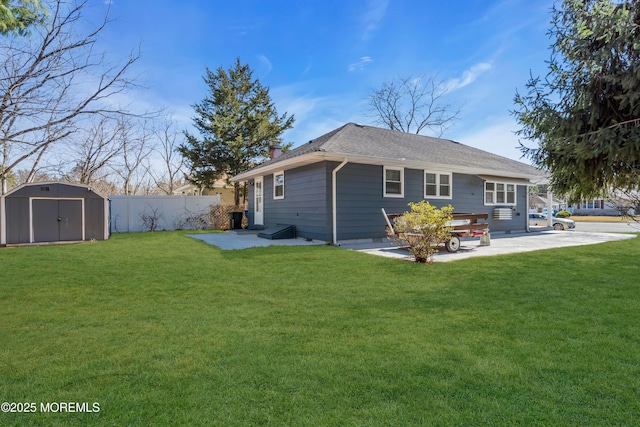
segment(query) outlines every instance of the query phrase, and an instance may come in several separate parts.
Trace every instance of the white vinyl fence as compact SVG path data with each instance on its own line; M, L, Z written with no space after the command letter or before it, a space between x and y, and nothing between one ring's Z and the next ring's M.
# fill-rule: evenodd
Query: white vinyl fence
M209 214L211 206L220 206L220 195L212 196L109 196L110 204L110 231L114 233L131 232L205 228L209 225Z

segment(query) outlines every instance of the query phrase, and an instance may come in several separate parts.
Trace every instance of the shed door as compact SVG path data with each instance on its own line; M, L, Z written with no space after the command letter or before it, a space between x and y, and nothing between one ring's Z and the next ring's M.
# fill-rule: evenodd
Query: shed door
M35 199L32 206L33 212L33 219L34 242L71 241L75 241L82 240L82 200Z

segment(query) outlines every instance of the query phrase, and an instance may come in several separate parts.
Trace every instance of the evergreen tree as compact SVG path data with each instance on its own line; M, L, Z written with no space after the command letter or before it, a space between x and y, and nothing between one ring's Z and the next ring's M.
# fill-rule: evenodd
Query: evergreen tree
M0 0L0 34L6 34L12 32L19 34L24 34L29 26L38 23L42 23L43 19L46 14L46 9L41 5L39 0Z
M552 53L546 78L530 78L525 95L516 94L514 114L521 125L520 136L538 143L538 148L522 148L524 153L538 166L550 172L552 189L573 199L593 198L614 189L636 189L639 185L640 157L640 0L617 1L609 0L564 0L554 7L549 35L556 40L551 47Z
M238 57L234 67L226 71L219 67L215 73L207 68L204 80L209 87L210 93L203 101L193 106L196 115L193 119L195 128L199 131L201 139L185 131L186 143L178 148L190 165L190 181L201 187L212 187L215 181L224 176L233 176L249 169L267 158L271 144L280 142L281 133L293 126L294 116L278 115L269 95L268 88L263 87L259 81L252 79L252 71L248 65L243 65ZM235 205L240 203L240 186L235 182Z

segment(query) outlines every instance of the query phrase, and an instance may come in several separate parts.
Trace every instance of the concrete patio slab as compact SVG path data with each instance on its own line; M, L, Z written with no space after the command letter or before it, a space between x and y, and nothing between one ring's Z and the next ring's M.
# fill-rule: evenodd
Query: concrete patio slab
M432 257L435 262L447 262L474 257L516 253L564 247L596 244L606 242L636 238L635 234L596 233L569 231L541 231L532 233L492 235L490 246L480 246L479 239L463 240L460 250L456 253L449 253L443 249ZM344 248L370 254L408 260L414 260L407 250L396 247L390 242L373 243L343 244Z
M282 246L299 246L322 245L326 245L326 242L305 239L301 238L291 239L280 239L272 240L258 237L257 234L260 231L238 230L218 233L204 234L189 234L188 236L218 247L223 250L234 250L245 249L255 247Z
M435 255L433 260L437 262L447 262L474 257L516 253L555 248L596 244L605 242L636 238L635 234L613 233L583 232L573 231L541 231L517 234L500 234L492 235L490 246L480 246L479 239L462 240L461 249L456 253L448 253L444 249ZM300 238L271 240L257 237L258 231L239 230L219 233L203 234L190 234L186 236L201 240L224 250L237 250L255 247L282 246L300 246L327 245L325 241L308 240ZM408 250L395 247L390 241L385 240L377 243L369 242L360 242L356 243L344 242L340 244L342 248L369 254L407 260L413 260Z

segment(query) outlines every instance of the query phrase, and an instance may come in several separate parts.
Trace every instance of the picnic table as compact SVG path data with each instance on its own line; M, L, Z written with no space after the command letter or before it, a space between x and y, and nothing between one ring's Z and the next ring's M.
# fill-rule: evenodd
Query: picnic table
M486 236L486 240L488 243L489 231L487 222L488 217L488 213L452 213L453 219L446 224L451 227L451 238L443 244L448 252L457 252L460 248L460 237L472 237L474 238ZM404 214L388 214L383 207L382 212L385 218L387 226L387 232L389 236L402 240L400 234L395 231L394 226L395 220Z

